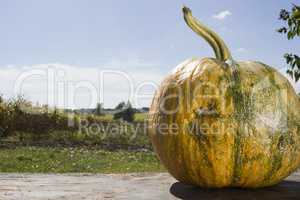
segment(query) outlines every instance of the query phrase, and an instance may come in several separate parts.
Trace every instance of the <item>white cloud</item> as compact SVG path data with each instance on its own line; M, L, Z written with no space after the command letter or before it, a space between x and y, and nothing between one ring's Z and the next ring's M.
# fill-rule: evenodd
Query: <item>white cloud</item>
M154 69L154 66L150 67L146 63L147 69L142 67L139 69L136 65L143 66L143 63L139 62L135 64L131 62L124 63L118 67L121 62L112 62L107 65L99 67L84 67L57 63L41 64L26 66L16 66L12 65L0 68L0 79L4 84L0 84L0 94L2 94L7 98L14 97L19 94L23 94L26 98L33 102L38 102L41 104L48 104L51 106L74 108L85 107L94 107L99 100L103 101L105 107L112 107L121 101L126 101L130 99L136 107L148 106L151 102L154 92L164 75L159 71ZM146 95L146 98L136 97L137 91L139 95ZM53 81L49 81L53 77ZM123 71L116 70L123 69Z
M213 14L213 18L217 19L218 20L223 20L227 17L233 14L228 10L223 10L225 11L222 11L214 15Z
M243 53L247 51L245 48L239 48L235 50L237 51L235 52L239 53Z
M0 84L0 94L4 94L6 98L13 97L18 94L24 94L25 98L41 104L48 104L52 106L75 108L82 107L94 107L99 99L103 101L105 107L114 107L118 102L130 99L134 105L138 107L150 105L154 92L166 74L159 71L157 66L141 62L126 62L116 61L106 65L102 65L98 67L84 67L57 63L49 64L40 64L28 66L16 66L12 65L4 67L0 67L0 79L3 84ZM296 83L289 78L296 91L300 92L300 82ZM15 92L16 83L23 78L27 78L22 82ZM51 73L54 73L55 80L51 82L46 81L51 77ZM106 69L106 72L102 78L100 76ZM137 92L141 97L134 96ZM284 71L280 70L285 76L287 75ZM119 72L117 69L123 69Z

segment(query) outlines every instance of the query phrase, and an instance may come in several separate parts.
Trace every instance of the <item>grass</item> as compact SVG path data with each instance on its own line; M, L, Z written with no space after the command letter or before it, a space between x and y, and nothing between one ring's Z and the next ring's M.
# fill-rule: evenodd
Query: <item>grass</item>
M144 122L144 121L147 117L148 113L135 113L134 117L134 121L137 122ZM104 114L106 115L98 116L94 115L93 117L98 120L103 121L113 121L113 115L111 114Z
M92 116L96 119L102 121L110 121L108 122L113 121L113 115L111 114L106 114L104 115L98 116L96 115Z
M134 117L136 118L134 120L137 122L143 122L147 117L148 113L136 113Z
M13 172L22 173L98 173L121 173L144 172L160 172L164 171L163 165L161 165L153 152L141 152L119 151L107 151L98 149L76 148L59 148L37 147L17 147L19 148L4 149L0 149L0 172L7 173Z
M163 171L163 168L152 151L152 148L147 135L147 123L142 123L147 116L145 113L136 113L133 123L128 123L118 120L114 120L111 114L101 116L76 114L69 116L67 112L63 113L56 109L48 109L48 106L36 107L21 97L16 99L3 101L0 94L0 172L65 173L76 172L101 173L153 172ZM73 118L73 126L68 125L72 116Z

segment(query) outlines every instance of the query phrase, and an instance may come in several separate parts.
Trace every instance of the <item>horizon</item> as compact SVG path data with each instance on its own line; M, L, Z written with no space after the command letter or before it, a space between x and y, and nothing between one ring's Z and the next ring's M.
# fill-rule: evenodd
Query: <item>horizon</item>
M0 22L4 31L0 32L0 53L2 57L0 61L0 78L5 84L0 85L0 93L6 98L14 97L19 94L23 94L25 98L34 103L47 104L52 107L69 109L94 108L98 102L102 102L105 108L113 108L120 102L130 100L135 108L149 107L156 87L175 67L187 59L194 57L214 57L212 50L206 42L191 31L184 22L181 9L183 5L190 7L197 18L220 35L228 45L235 60L255 60L260 61L275 68L286 76L286 65L283 57L284 53L300 52L300 46L296 39L288 42L287 38L275 31L283 25L278 19L280 9L289 9L294 1L275 2L270 0L262 2L257 0L249 2L207 0L200 2L195 0L185 1L161 1L141 2L137 0L117 2L92 0L88 2L75 2L68 0L62 2L57 0L47 1L30 0L25 2L15 1L1 1L0 6ZM296 91L300 93L300 83L291 82Z

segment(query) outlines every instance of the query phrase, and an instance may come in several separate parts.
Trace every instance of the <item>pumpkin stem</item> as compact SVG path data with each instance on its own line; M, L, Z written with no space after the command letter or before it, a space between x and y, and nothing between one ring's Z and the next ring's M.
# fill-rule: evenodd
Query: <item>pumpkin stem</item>
M187 7L183 6L183 9L184 19L188 26L196 33L205 39L210 45L213 49L215 53L217 59L224 61L232 60L231 54L229 50L223 40L214 32L200 22L195 18L192 15L192 14L191 10Z

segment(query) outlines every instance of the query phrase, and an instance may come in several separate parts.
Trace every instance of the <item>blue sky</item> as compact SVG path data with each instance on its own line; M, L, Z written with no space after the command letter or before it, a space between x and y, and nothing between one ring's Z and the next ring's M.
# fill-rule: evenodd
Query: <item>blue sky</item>
M255 0L249 1L227 0L222 1L212 0L192 0L188 1L172 0L161 1L155 0L150 1L142 0L105 1L99 0L74 1L68 0L0 0L0 22L1 26L0 39L0 77L6 78L8 85L0 87L0 92L9 97L13 94L13 82L22 71L43 66L51 65L70 68L71 73L78 69L78 73L69 77L71 81L75 75L79 81L81 74L85 80L94 73L94 69L103 70L112 69L126 72L135 79L136 84L148 80L158 82L179 63L191 57L209 57L214 56L212 50L207 43L197 36L186 26L182 17L181 9L183 4L191 8L194 15L222 36L236 60L258 60L278 68L283 68L285 64L282 55L287 52L296 52L300 54L299 39L290 42L282 35L278 34L275 30L283 24L277 19L281 8L290 8L292 3L300 4L300 0L287 1ZM42 89L37 87L39 82L35 80L24 89L24 95L33 101L45 102ZM104 97L104 106L109 107L113 106L126 97L121 95L120 87L114 87L114 82L107 88L111 93ZM79 106L86 106L87 93L82 91L78 98L80 102L86 102ZM149 99L140 104L146 107L149 103ZM91 73L84 78L85 69Z

